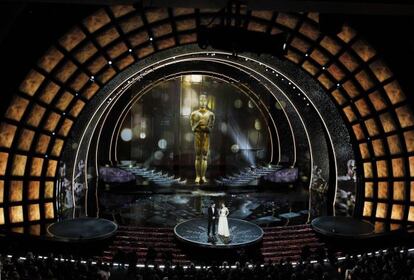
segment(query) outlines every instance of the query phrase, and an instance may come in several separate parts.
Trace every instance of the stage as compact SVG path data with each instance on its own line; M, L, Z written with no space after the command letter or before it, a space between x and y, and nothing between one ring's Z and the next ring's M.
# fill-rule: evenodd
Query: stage
M57 241L70 242L85 242L98 241L106 239L114 235L118 229L118 225L111 221L105 219L97 218L90 218L85 217L81 218L71 219L61 221L51 224L47 229L48 234L53 237L53 239Z
M356 219L351 217L337 216L322 216L314 219L311 224L313 229L317 232L328 237L345 238L360 239L370 237L374 234L375 229L373 225L366 221Z
M231 249L250 246L261 241L263 237L263 230L258 226L252 223L242 220L229 218L228 220L230 232L230 240L229 244L217 235L214 241L209 240L207 233L207 219L200 219L193 219L177 224L174 229L174 233L176 238L181 241L194 246L199 247L215 249Z

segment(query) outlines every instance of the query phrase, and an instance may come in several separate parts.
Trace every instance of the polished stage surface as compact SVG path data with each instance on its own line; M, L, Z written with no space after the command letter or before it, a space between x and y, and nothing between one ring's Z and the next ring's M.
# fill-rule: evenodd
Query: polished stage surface
M312 226L315 231L326 236L332 237L349 238L363 238L371 236L375 230L374 226L370 223L366 221L356 219L351 217L339 216L325 216L316 218L311 222Z
M214 241L208 238L207 231L207 218L199 218L185 221L176 225L174 229L174 234L179 240L198 247L211 248L232 248L245 247L256 243L262 240L263 236L263 230L258 226L252 223L243 220L230 218L228 219L230 234L230 242L228 242L217 235Z
M111 221L105 219L97 218L80 218L65 220L52 224L47 228L47 232L56 240L70 242L86 242L102 240L110 237L114 235L118 228L117 224Z
M222 191L204 191L195 189L187 193L159 194L144 195L132 194L120 194L109 192L101 192L99 199L99 212L101 217L116 221L120 225L152 227L173 227L179 223L190 219L199 218L205 218L207 214L207 209L213 200L217 204L224 202L230 211L229 218L241 219L265 226L275 226L294 225L306 223L308 219L308 191L298 187L295 189L281 189L273 191L254 191L247 193L230 193Z

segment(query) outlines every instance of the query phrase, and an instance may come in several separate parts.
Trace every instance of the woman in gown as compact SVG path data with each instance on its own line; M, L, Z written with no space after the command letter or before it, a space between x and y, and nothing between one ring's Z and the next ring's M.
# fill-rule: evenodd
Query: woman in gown
M227 239L231 236L230 235L227 217L229 215L229 211L227 207L226 208L223 202L221 209L219 211L218 230L218 235Z

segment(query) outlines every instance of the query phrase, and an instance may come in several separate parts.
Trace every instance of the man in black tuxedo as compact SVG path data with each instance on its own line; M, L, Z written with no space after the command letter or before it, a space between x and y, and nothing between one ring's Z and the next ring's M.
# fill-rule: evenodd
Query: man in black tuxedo
M218 212L215 206L215 204L213 201L208 209L208 237L211 237L210 232L212 232L212 236L215 236L216 232L216 230L215 232L217 220L218 214Z

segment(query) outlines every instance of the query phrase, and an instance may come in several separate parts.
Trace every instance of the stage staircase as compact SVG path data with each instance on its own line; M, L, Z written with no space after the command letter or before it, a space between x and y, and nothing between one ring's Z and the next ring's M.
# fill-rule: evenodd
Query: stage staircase
M191 261L191 257L185 251L181 249L181 246L175 238L172 228L155 228L131 226L120 226L114 239L102 256L102 261L113 261L114 255L120 251L126 253L134 252L138 258L138 263L145 263L148 250L151 246L157 252L155 262L159 264L165 264L164 253L168 252L171 253L173 263L179 263L182 265L188 265ZM299 260L303 248L307 246L310 252L314 252L321 247L325 247L324 243L320 241L316 234L309 225L297 225L293 226L268 227L263 228L264 232L263 241L260 246L260 251L265 262L266 261L277 262L283 259L289 258L293 261Z
M137 177L140 177L156 185L166 187L174 185L185 185L187 182L187 180L183 180L180 178L175 178L175 176L174 175L170 175L166 172L158 171L154 169L144 168L146 167L141 167L133 165L129 165L127 166L120 166L118 167L122 169L132 173Z
M248 185L253 183L253 184L257 185L257 181L262 177L274 172L281 168L278 166L271 165L269 166L247 167L241 171L237 173L230 175L225 176L215 180L216 184L222 186L243 186Z

